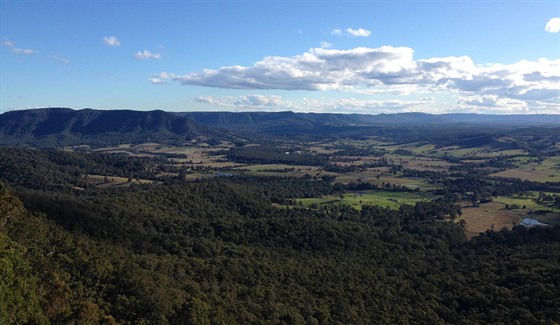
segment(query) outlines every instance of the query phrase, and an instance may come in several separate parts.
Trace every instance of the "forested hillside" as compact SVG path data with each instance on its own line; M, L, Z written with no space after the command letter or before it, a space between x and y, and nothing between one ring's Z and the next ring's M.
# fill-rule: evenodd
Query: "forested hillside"
M197 137L216 138L227 138L224 133L202 125L187 117L181 117L161 111L154 111L146 112L127 110L112 110L108 111L87 109L75 110L64 108L51 108L19 111L11 111L0 115L0 145L26 145L46 147L59 147L82 144L90 144L96 146L102 146L126 143L137 143L155 141L174 141L180 143Z
M3 149L1 166L3 183L0 187L0 260L4 266L0 291L0 322L10 324L32 323L179 324L260 324L483 323L553 324L560 320L560 227L551 227L490 231L470 241L466 240L463 223L453 221L461 212L454 189L431 201L402 206L397 210L366 204L359 210L343 205L324 206L320 208L278 207L273 203L295 197L321 197L344 189L324 179L285 177L222 177L186 182L178 177L163 178L152 184L108 188L88 186L80 176L102 169L109 174L145 171L158 165L158 161L99 154ZM455 184L450 178L448 188L467 186L490 186L476 183ZM39 172L24 176L36 167Z
M162 142L180 144L197 138L213 143L226 140L238 143L257 137L273 138L282 137L299 137L308 140L318 136L332 138L377 136L401 142L427 141L445 146L453 144L471 146L489 145L504 149L518 148L520 144L516 141L505 143L496 139L505 131L519 130L520 134L549 128L554 135L559 133L560 115L497 115L453 114L435 115L419 113L384 114L377 115L359 114L331 114L280 112L180 112L117 110L99 110L89 109L75 110L67 108L46 108L7 112L0 115L0 145L24 145L38 147L61 147L87 144L96 147L101 147L129 143Z

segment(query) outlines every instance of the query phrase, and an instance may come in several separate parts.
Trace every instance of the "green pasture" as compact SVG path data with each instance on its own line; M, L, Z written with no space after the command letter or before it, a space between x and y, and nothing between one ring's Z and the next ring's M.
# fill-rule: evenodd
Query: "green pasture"
M493 199L494 202L498 202L504 204L513 205L517 205L521 207L525 206L527 210L532 210L534 211L541 210L552 211L550 212L560 213L560 208L555 207L551 204L541 203L537 202L531 197L511 197L499 196Z
M383 167L362 172L339 174L333 174L338 177L334 181L346 184L351 183L366 182L382 186L387 183L393 185L402 185L414 189L418 188L422 191L428 191L441 188L440 185L427 183L424 179L414 178L410 178L399 176L395 176L388 173L388 168Z
M526 151L517 149L513 150L497 150L489 147L485 147L463 148L456 146L449 146L451 147L446 147L436 150L435 156L439 157L448 156L459 158L467 157L488 158L493 158L503 156L513 156L524 155L528 153Z
M319 178L322 174L322 169L316 166L293 165L281 164L257 164L253 165L245 165L235 168L235 170L241 172L246 173L251 175L268 176L276 176L297 177L301 177L308 174L316 177L319 172ZM289 170L291 171L284 171Z
M408 150L414 153L419 155L423 155L427 154L435 149L435 145L431 144L424 144L422 145L417 146L413 146L407 145L408 146L403 146L402 149Z
M406 204L414 205L417 202L430 200L436 198L435 197L416 192L398 192L378 190L373 190L369 191L360 191L345 193L342 198L339 196L328 196L320 198L302 198L294 199L298 202L302 202L303 206L310 207L313 203L319 206L337 204L349 205L357 209L361 209L361 206L367 204L398 209L401 205Z
M115 176L93 175L88 175L87 180L89 183L99 187L109 187L128 186L133 183L138 184L149 184L154 182L151 180L132 178L129 183L129 179L127 178Z
M533 157L533 159L522 157L515 160L519 162L518 167L499 172L491 175L491 176L511 178L517 178L525 180L540 182L560 182L560 157L550 157L538 164Z

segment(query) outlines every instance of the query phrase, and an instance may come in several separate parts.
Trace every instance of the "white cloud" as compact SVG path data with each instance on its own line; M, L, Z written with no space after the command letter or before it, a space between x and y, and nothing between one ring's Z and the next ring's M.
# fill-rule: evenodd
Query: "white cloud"
M331 48L332 46L332 44L328 42L324 41L321 41L320 43L320 47L326 49Z
M298 110L296 106L292 103L284 100L281 96L273 95L256 95L236 96L225 96L221 97L205 96L194 97L193 102L201 104L206 104L218 107L223 107L229 110L261 110L276 111L290 109Z
M331 31L331 35L339 36L360 37L367 37L371 35L371 31L361 28L355 29L351 28L347 28L343 30L339 28L337 28Z
M208 105L234 111L281 111L290 110L298 112L333 112L360 113L387 113L403 111L413 111L436 112L433 108L433 99L407 100L362 100L350 97L350 98L335 99L331 98L316 98L312 99L306 98L296 101L290 101L276 95L250 95L246 96L225 96L221 97L207 96L200 96L193 99L195 103Z
M161 60L161 54L159 53L153 53L147 50L143 50L145 51L139 51L133 55L134 58L138 60L155 59L159 60L160 58Z
M121 44L117 37L113 36L107 36L103 38L103 41L106 45L111 46L120 46Z
M265 89L310 90L347 89L356 87L360 84L371 86L376 86L385 75L389 78L415 68L415 63L412 59L413 52L411 48L385 46L376 49L364 48L357 48L349 50L341 50L314 48L303 54L291 57L267 57L255 63L252 67L234 66L223 67L217 70L204 70L199 73L193 73L181 76L174 76L173 80L186 84L220 88L241 89ZM374 78L367 74L374 74Z
M193 102L207 104L218 105L218 101L215 100L214 97L210 96L198 96L193 99Z
M560 32L560 17L554 17L548 21L545 27L545 30L548 32L552 33L556 33Z
M15 47L15 43L14 43L10 40L9 39L5 39L2 43L2 45L9 47Z
M455 94L464 99L456 103L460 108L485 106L499 108L506 111L507 107L519 111L539 107L560 110L560 59L552 60L543 58L535 61L524 60L511 64L476 64L469 56L453 57L440 57L415 60L413 48L384 46L378 48L369 48L361 47L345 50L314 48L304 53L289 57L266 57L250 66L225 66L215 70L209 69L183 75L164 72L157 76L157 84L166 81L174 81L182 84L231 89L257 89L300 90L315 91L334 90L345 93L377 95L403 95L420 93L424 94L437 93ZM247 105L259 102L259 97L238 99L238 103ZM398 103L394 102L388 106L395 107Z
M153 84L157 84L155 85L162 84L166 84L167 82L166 80L156 77L149 77L148 80Z
M464 112L481 113L500 113L504 114L521 113L530 113L531 111L529 106L526 102L518 100L506 98L501 98L495 95L484 95L482 96L476 95L458 98L456 110L460 110Z
M9 47L11 52L16 54L31 55L39 52L38 50L32 49L21 48L17 47L15 43L8 39L5 39L2 43L3 46Z
M10 49L10 51L16 54L31 55L37 53L38 53L38 51L33 49L29 49L19 48L14 47Z
M366 37L370 36L371 32L368 30L361 28L355 30L351 28L347 28L346 31L350 36L357 37Z
M233 103L239 107L283 107L287 106L287 102L284 102L280 96L272 95L251 95L247 96L241 96Z
M150 76L148 79L151 83L156 84L166 84L168 80L172 80L176 78L175 74L164 72L158 73L160 74Z
M332 31L331 32L332 35L338 36L342 36L343 33L342 30L337 28L338 29L335 29Z

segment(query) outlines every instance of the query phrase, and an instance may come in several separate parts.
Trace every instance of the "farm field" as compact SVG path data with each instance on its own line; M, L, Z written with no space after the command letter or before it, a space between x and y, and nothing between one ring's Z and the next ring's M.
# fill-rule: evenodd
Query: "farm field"
M436 197L416 192L400 192L376 190L370 190L368 191L358 191L346 193L342 196L328 196L321 198L297 198L292 200L297 202L301 202L303 206L309 207L313 205L321 206L325 205L338 204L349 205L357 209L361 209L361 206L368 204L397 209L404 204L408 204L413 205L417 202L430 200Z
M236 167L234 170L241 172L246 173L253 175L257 175L284 176L303 176L306 174L315 174L323 169L315 166L294 165L278 164L256 164L254 165L244 165Z
M541 222L551 224L560 224L560 208L552 206L551 204L545 204L539 203L529 197L509 197L499 196L494 198L492 202L481 204L477 207L473 207L470 203L463 202L462 207L462 217L458 220L465 220L467 227L467 233L469 237L475 236L487 230L499 230L503 228L511 229L525 218L535 219ZM510 207L516 206L514 208L506 209L506 205ZM548 211L548 213L542 213L542 211Z
M97 175L88 175L87 179L89 183L90 183L99 187L117 187L128 186L131 184L150 184L155 182L151 180L140 179L134 178L129 179L124 177L111 176Z
M446 189L442 184L424 177L403 177L403 169L417 171L421 176L423 172L443 175L461 169L463 164L477 165L490 162L494 159L502 159L518 166L492 173L488 176L502 178L515 178L541 183L560 182L560 157L555 156L545 157L530 156L525 150L501 150L488 147L465 148L458 146L439 147L434 144L422 142L399 144L373 138L302 143L295 145L279 144L278 148L288 151L295 150L328 157L329 165L340 167L340 171L325 171L326 166L314 166L302 164L278 163L237 163L229 160L225 152L234 146L227 141L213 147L201 142L186 143L182 146L173 146L155 143L136 145L125 144L104 148L99 151L109 153L125 153L137 157L166 157L171 167L180 169L186 167L190 171L183 177L186 181L236 175L291 177L312 177L317 180L324 176L334 177L331 183L351 184L368 183L380 186L381 190L354 191L318 198L293 198L291 203L308 207L313 206L348 205L359 210L364 203L397 209L402 204L413 204L417 202L431 200L436 197L428 192ZM538 203L532 199L539 194L533 191L527 198L515 195L494 197L492 202L473 207L468 203L462 203L463 214L460 219L466 222L467 237L471 238L489 229L499 230L505 227L510 229L525 218L533 218L545 223L560 224L560 208L551 203ZM127 178L109 176L110 182L102 175L92 175L89 181L99 187L121 187L136 183L146 183L152 181L132 179L129 183ZM394 190L404 186L417 192L400 192ZM497 170L492 167L478 167L484 173ZM244 148L260 149L260 145L247 143ZM380 167L368 167L377 163ZM395 172L394 166L401 166ZM505 138L499 141L511 141Z
M490 229L495 231L505 228L510 229L521 221L526 215L526 210L504 210L504 204L499 202L492 202L479 205L481 206L475 207L471 206L470 203L463 202L462 207L462 215L456 221L464 220L466 223L467 238L471 238Z
M528 153L523 150L500 150L487 147L463 148L456 146L451 146L438 149L434 149L434 150L430 152L431 155L439 157L450 156L457 158L469 157L484 158L493 158L503 156L513 156L524 155Z
M525 180L540 182L560 182L560 157L553 157L545 159L541 162L536 162L529 157L522 157L516 160L518 163L519 168L510 169L493 174L490 176L510 178L519 178Z

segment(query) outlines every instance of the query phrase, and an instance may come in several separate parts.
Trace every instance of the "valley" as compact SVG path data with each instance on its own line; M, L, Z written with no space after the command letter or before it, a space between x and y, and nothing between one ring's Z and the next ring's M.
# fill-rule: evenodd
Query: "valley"
M17 323L183 324L464 323L553 323L559 321L557 294L560 242L559 126L518 124L494 125L468 124L452 125L435 123L432 116L417 115L431 127L402 115L380 125L366 124L374 117L257 113L253 115L203 114L207 121L233 121L251 116L253 131L239 128L239 123L211 125L162 112L89 112L56 109L44 112L31 111L0 115L0 259L7 266L6 277L0 279L0 296L9 303L0 309L0 322ZM112 125L96 128L111 119Z

